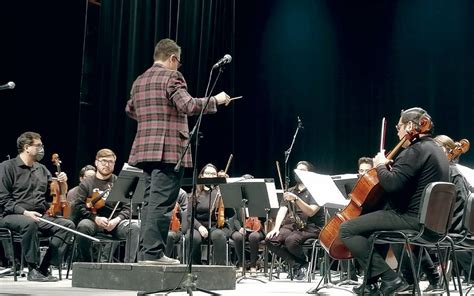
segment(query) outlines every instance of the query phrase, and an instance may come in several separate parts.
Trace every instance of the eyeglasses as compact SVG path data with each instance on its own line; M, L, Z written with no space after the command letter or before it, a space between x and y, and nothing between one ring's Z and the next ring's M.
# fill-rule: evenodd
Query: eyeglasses
M30 146L33 146L39 148L44 148L44 145L42 143L39 143L35 144L30 144Z
M203 176L217 176L217 173L215 172L203 172Z
M104 166L106 165L111 166L115 164L115 160L100 159L96 160L102 165Z
M177 69L178 68L179 68L183 65L181 61L175 56L175 58L178 63Z
M361 173L361 175L366 173L371 169L359 169L358 171L360 175Z
M396 130L399 131L405 124L406 123L402 123L395 125Z

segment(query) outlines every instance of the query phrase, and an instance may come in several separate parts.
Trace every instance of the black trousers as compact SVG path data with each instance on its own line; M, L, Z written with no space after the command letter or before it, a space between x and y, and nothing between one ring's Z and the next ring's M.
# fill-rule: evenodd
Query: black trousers
M340 237L342 241L352 253L360 264L362 268L366 269L371 244L368 238L373 232L383 230L409 230L407 229L419 230L420 228L417 217L398 213L392 210L380 210L375 212L369 213L343 223L340 228ZM371 266L369 273L369 278L375 277L390 269L388 265L385 261L385 253L388 248L384 248L384 252L379 249L374 250Z
M260 241L264 239L264 234L260 231L255 231L251 232L246 232L246 236L249 242L250 254L250 267L256 267L256 264L258 256L258 249ZM234 231L231 236L234 242L239 264L242 265L243 245L243 236L239 231Z
M181 179L184 171L182 168L179 172L174 172L174 164L154 163L144 163L139 166L144 170L146 183L144 202L142 210L142 219L140 233L140 251L139 260L153 260L161 258L164 254L172 211L175 205L179 192Z
M230 230L225 227L221 229L219 228L212 227L210 233L210 237L213 247L214 264L219 265L226 265L226 245ZM194 264L202 264L201 257L202 257L201 248L201 244L207 244L207 240L205 240L197 229L194 229L192 246L192 250L191 259ZM186 248L187 253L190 247L190 233L189 230L185 236Z
M316 228L311 227L302 229L303 230L297 230L293 228L293 224L286 224L281 227L279 235L275 237L268 241L268 246L269 250L275 254L291 264L297 263L303 265L307 263L307 260L302 247L303 243L308 239L314 238L318 238L320 230Z
M36 222L32 219L22 215L14 214L3 217L2 221L3 225L7 228L21 236L21 244L23 249L25 260L29 265L33 265L40 266L39 238L39 234L50 238L49 246L41 264L41 269L45 270L51 265L58 266L62 263L64 254L67 247L67 243L71 242L72 233L42 221ZM60 225L73 229L76 227L73 222L69 220L61 218L55 218L44 215L42 218Z

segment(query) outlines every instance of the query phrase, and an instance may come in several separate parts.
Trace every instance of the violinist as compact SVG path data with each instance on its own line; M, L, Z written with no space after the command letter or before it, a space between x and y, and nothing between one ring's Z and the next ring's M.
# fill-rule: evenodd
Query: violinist
M173 211L172 215L177 215L175 217L178 221L180 225L179 229L172 229L172 226L168 232L168 236L165 251L165 255L170 258L172 258L173 248L174 250L174 245L180 241L182 235L186 230L183 226L181 218L186 214L184 214L187 209L188 199L188 195L185 190L181 188L179 192L177 201L175 207L177 211Z
M284 194L284 199L277 214L274 227L266 236L269 250L288 262L294 270L295 279L299 280L303 280L307 272L308 264L302 245L307 240L313 238L318 238L319 233L324 224L324 214L300 179L295 174L296 185L290 188ZM314 166L310 163L306 161L299 161L295 169L314 172Z
M462 221L464 206L471 192L470 186L468 182L457 167L456 164L459 162L460 154L466 152L462 150L461 143L456 142L446 135L437 135L434 139L443 150L447 156L450 163L449 169L450 177L450 181L455 185L456 193L456 199L451 228L449 232L454 233L459 233L462 229ZM464 276L466 282L468 279L469 271L471 263L472 253L469 251L456 251L457 258L462 267ZM469 149L469 144L467 144L467 149Z
M211 190L210 187L203 185L198 185L196 189L196 194L197 200L195 218L194 222L193 247L192 259L194 264L201 264L201 245L203 241L210 238L213 245L214 264L219 265L226 265L226 243L230 234L230 230L227 223L224 223L224 226L220 228L217 225L217 219L216 208L218 201L218 189ZM198 177L201 178L213 178L217 177L217 168L212 164L206 164L202 169ZM189 248L190 234L190 230L188 230L185 237L187 243L186 247ZM191 213L187 210L187 222L190 226ZM227 209L226 216L230 217L234 215L234 210L231 215ZM211 215L211 225L209 225L209 215Z
M96 168L94 166L90 165L86 165L80 170L79 175L79 183L81 183L85 179L89 177L95 176L96 172ZM76 186L68 191L67 194L67 201L71 204L75 201L77 192L79 186Z
M59 280L49 272L50 265L58 266L62 263L64 254L71 237L71 233L52 225L39 220L39 217L69 228L74 229L74 224L69 220L46 215L48 207L45 197L48 189L48 185L52 180L52 175L45 166L38 162L44 157L44 148L40 134L33 132L25 132L17 138L17 147L19 154L16 158L4 161L0 166L0 213L3 217L0 221L0 227L5 227L21 236L21 242L28 271L27 280L32 281L49 282ZM51 237L49 247L41 263L39 248L38 232ZM58 182L67 182L67 175L63 172L57 175Z
M96 155L95 165L97 170L95 176L84 179L79 186L76 197L76 201L73 207L73 221L77 221L77 230L85 234L92 236L99 232L109 234L116 238L123 239L127 239L126 248L130 252L125 252L124 262L134 262L136 258L139 242L139 225L133 221L129 228L129 218L132 213L128 203L107 201L108 192L117 178L113 173L116 157L115 153L109 149L105 148L98 151ZM78 236L77 239L78 251L78 255L81 261L88 262L92 262L91 243L89 239ZM101 199L105 199L102 207L97 206L99 202L86 202L92 196L98 197L102 195ZM129 230L131 232L130 241L128 234ZM100 191L99 195L93 194ZM92 209L88 206L92 203Z
M242 221L241 209L235 209L236 214L233 218L229 220L230 228L233 232L232 231L231 238L233 239L239 263L238 265L243 266L242 263L244 258L242 258L243 252L242 248L243 246L244 232L246 235L246 239L248 239L250 251L250 265L249 265L251 274L255 274L257 271L256 266L258 255L259 244L261 240L263 240L265 236L263 227L261 222L258 217L249 217L244 221ZM247 174L242 176L242 178L247 179L251 179L255 178L251 175ZM246 231L244 227L247 229Z
M374 157L374 164L379 182L385 193L384 198L387 202L385 209L365 214L343 223L340 228L340 238L363 268L365 268L370 249L369 237L374 231L387 230L420 230L418 219L420 201L425 188L430 182L449 181L449 165L445 156L434 141L430 134L430 129L433 125L429 114L423 109L417 107L402 111L396 129L400 140L409 139L409 141L402 142L404 150L390 163L382 150ZM384 295L390 295L398 291L406 290L412 282L408 282L391 269L385 261L385 255L376 249L373 256L370 273L368 274L366 291L361 291L361 286L353 288L355 293L376 294L380 292ZM426 251L422 257L423 262L422 267L427 276L430 283L428 291L437 289L440 285L440 277ZM382 284L378 287L377 282L380 277ZM396 249L394 254L401 254Z
M371 169L373 168L373 159L369 157L360 157L358 161L358 174L361 175L365 174L366 173Z

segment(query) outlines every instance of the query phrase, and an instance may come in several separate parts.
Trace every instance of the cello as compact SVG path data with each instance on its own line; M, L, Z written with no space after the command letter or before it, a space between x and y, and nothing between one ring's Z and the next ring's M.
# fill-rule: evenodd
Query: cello
M51 196L53 196L53 200L47 212L49 216L54 217L58 215L64 218L68 218L71 212L71 208L69 203L66 197L68 187L66 182L60 182L54 177L51 183L50 188ZM56 166L57 170L57 175L61 174L61 165L60 167L61 162L58 154L54 153L52 156L52 163Z
M335 214L331 220L327 223L321 231L319 237L320 243L332 258L341 260L354 258L352 254L339 238L339 233L341 224L376 209L384 202L383 198L384 191L379 182L377 174L376 168L373 168L361 176L350 194L349 193L350 200L349 204L341 211ZM431 129L432 125L431 119L427 116L422 116L419 122L419 129L410 131L406 135L386 157L388 160L392 160L394 157L407 141L411 142L420 136L419 135L427 132ZM384 137L382 132L382 139Z

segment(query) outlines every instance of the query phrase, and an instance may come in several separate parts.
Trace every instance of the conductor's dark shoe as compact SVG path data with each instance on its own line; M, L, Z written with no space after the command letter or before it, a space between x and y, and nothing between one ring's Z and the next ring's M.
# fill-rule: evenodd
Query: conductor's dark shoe
M27 275L27 280L30 281L45 282L49 282L50 280L42 274L36 269L33 269L29 271Z
M180 262L179 260L170 258L164 255L161 258L152 260L145 260L139 261L139 264L144 264L161 265L176 265L180 264Z
M405 280L399 276L397 276L394 280L390 281L382 281L381 285L380 286L380 292L385 296L389 295L393 295L396 292L404 290L409 286Z
M364 291L364 295L380 295L379 289L377 284L367 284L365 287ZM353 287L353 292L358 295L362 295L362 285L358 285L360 286Z

